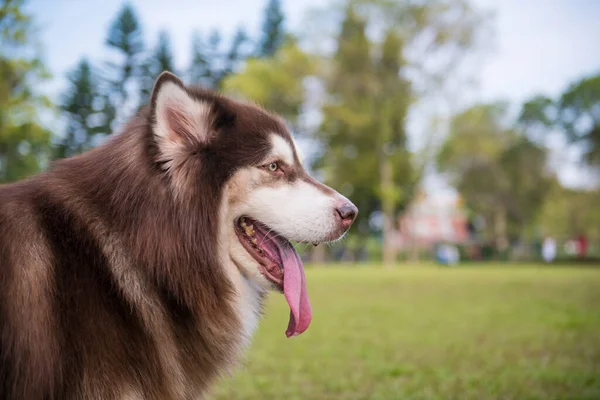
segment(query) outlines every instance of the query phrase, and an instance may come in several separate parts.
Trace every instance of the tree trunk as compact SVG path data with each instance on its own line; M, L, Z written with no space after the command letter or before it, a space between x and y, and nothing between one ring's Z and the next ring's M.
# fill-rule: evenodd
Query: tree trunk
M386 267L392 267L396 261L396 250L394 240L395 214L395 204L393 195L394 191L393 174L391 162L382 153L380 165L380 176L381 194L383 221L383 246L382 251L383 265Z
M508 245L507 235L506 228L506 213L503 207L498 207L495 212L494 219L494 226L496 241L496 247L499 252L504 251Z

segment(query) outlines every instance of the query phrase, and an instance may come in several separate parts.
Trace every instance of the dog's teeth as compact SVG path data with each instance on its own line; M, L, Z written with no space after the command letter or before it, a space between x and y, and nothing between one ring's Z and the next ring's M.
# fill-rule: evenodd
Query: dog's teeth
M245 233L249 236L254 236L254 230L250 227L252 226L244 226Z
M256 238L252 238L252 243L256 245L257 245L257 239Z

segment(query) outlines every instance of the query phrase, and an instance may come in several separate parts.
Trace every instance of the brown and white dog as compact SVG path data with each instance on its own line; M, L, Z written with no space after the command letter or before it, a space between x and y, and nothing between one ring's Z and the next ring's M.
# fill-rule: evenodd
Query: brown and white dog
M217 376L236 364L257 325L265 293L271 288L284 293L291 310L287 336L301 334L309 325L312 317L301 260L289 241L317 243L339 239L351 225L358 211L350 201L307 175L293 140L281 119L256 106L242 103L196 88L188 88L171 73L163 73L157 80L149 105L130 121L123 131L101 146L79 156L60 161L48 171L25 181L0 187L0 399L195 399L204 397Z

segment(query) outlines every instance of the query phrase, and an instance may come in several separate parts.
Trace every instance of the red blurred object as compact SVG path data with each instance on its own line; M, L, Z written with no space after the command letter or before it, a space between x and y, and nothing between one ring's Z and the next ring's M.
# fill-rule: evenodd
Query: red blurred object
M585 258L585 257L587 253L588 242L586 237L582 234L580 235L579 235L576 242L577 244L577 254L578 258Z

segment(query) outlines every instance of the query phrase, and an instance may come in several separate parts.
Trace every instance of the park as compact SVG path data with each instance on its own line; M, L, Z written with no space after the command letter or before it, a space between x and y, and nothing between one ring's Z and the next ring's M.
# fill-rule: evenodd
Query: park
M0 400L38 398L184 398L183 393L219 400L447 400L598 400L600 396L600 107L600 1L384 0L249 0L153 2L141 0L3 0L0 9ZM296 299L310 299L300 336L287 338L286 272L296 284ZM269 233L280 247L264 252ZM113 382L129 378L128 394ZM234 369L219 369L231 356ZM308 182L318 191L297 190Z
M282 298L272 297L268 303L267 316L261 323L243 367L221 383L215 393L217 399L342 399L347 400L424 399L596 399L600 397L600 270L596 267L583 267L567 264L548 266L533 264L474 264L448 268L425 263L385 269L378 265L341 267L333 265L306 267L314 316L312 325L302 337L286 339L282 329L288 311Z

